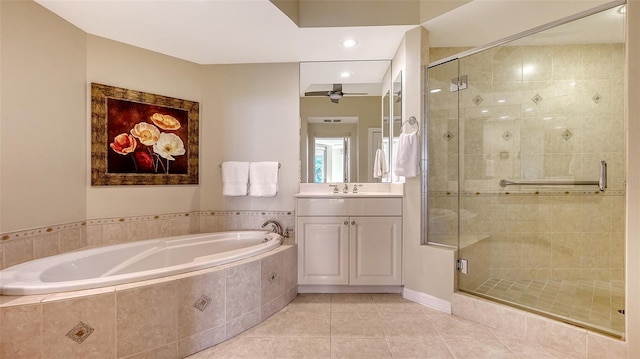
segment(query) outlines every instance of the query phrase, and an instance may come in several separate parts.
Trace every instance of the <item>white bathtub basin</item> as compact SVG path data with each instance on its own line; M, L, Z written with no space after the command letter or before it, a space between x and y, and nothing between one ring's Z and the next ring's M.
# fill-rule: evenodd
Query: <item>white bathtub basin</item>
M77 251L40 259L13 266L0 271L0 295L19 295L42 294L96 288L168 276L211 267L247 258L273 249L280 245L282 237L275 233L263 231L237 231L227 232L198 234L163 238Z

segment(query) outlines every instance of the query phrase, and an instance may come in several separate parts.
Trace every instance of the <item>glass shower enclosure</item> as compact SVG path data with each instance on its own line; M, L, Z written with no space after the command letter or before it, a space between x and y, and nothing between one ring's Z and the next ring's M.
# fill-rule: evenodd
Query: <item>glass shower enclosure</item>
M458 290L620 338L624 337L625 149L624 82L624 17L621 3L539 28L493 46L469 50L434 63L427 70L428 93L425 141L425 153L428 165L423 202L423 237L425 243L458 247L459 271ZM432 49L432 58L443 52L451 53L452 49Z

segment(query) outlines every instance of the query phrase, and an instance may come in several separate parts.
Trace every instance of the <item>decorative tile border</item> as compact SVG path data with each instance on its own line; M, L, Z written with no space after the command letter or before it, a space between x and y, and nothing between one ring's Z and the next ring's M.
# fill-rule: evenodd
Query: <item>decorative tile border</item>
M280 217L287 216L295 216L295 211L196 211L190 212L156 215L137 216L90 219L80 221L16 231L3 233L0 233L0 243L23 238L28 238L44 234L54 233L71 229L81 228L85 228L89 226L138 222L153 220L166 220L199 217L220 217L237 216L241 217L254 216L276 216Z
M0 234L0 243L6 241L18 239L23 238L28 238L44 234L53 233L59 232L72 229L82 228L87 225L87 221L77 221L68 223L49 226L30 229L11 232L4 233Z

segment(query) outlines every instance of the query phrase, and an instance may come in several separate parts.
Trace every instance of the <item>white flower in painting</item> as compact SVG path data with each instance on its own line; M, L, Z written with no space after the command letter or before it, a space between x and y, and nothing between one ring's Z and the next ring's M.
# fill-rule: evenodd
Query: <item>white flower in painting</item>
M185 154L184 144L180 137L172 133L161 133L157 142L153 145L153 149L155 153L168 160L176 160L173 156L177 156Z

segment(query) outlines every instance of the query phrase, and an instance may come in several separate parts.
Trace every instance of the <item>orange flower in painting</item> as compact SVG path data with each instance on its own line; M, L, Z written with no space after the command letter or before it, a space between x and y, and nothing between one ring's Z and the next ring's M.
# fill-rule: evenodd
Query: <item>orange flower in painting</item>
M161 129L166 130L178 130L181 126L180 122L174 117L169 115L165 115L158 113L154 113L151 117L152 122Z
M134 151L137 145L135 138L131 134L123 133L116 136L110 146L115 152L122 155L126 155Z

